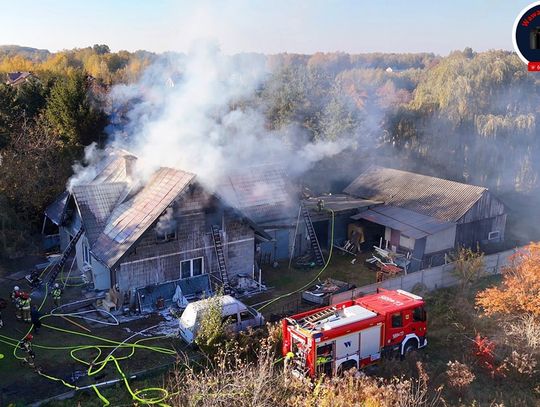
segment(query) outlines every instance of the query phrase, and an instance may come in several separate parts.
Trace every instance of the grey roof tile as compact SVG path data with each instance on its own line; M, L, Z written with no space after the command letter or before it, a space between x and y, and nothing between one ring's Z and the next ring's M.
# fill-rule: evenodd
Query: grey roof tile
M194 179L194 174L169 168L160 168L152 176L142 189L130 199L115 207L103 230L99 235L91 249L92 253L101 261L110 268L114 267L118 261L140 237L159 217L167 208Z
M344 191L350 195L378 201L382 201L386 204L403 208L445 221L456 222L478 201L487 189L483 187L475 186L419 174L376 166L371 166L368 170L355 179Z

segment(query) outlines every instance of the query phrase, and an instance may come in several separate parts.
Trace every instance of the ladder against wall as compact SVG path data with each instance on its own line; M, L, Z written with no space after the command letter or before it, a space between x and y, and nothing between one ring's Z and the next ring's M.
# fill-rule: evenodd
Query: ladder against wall
M75 247L77 242L85 231L82 226L70 242L69 243L63 252L60 258L52 267L48 275L48 284L50 288L53 285L59 273L60 273L69 257Z
M310 242L310 249L316 264L320 266L324 265L325 262L323 254L318 241L308 209L302 203L301 208L302 214L306 227Z
M211 231L216 255L217 263L217 273L212 273L212 276L215 283L223 288L223 294L231 294L232 290L229 281L226 263L223 248L223 243L220 228L216 225L211 225Z

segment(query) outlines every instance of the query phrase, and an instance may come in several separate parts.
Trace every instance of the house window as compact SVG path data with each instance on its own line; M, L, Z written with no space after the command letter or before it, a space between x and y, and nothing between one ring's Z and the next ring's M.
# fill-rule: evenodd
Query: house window
M166 242L174 240L176 240L177 236L175 230L172 230L168 231L160 232L156 231L156 238L157 242Z
M203 257L187 260L181 262L181 278L183 279L201 275L203 274Z
M488 236L488 240L499 240L500 238L500 231L491 231L493 232L489 232Z

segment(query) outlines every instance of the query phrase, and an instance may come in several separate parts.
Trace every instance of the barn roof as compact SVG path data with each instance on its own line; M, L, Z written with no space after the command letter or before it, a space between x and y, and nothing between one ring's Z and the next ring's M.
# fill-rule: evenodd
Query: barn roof
M487 189L483 187L475 186L410 172L376 166L371 166L368 170L355 179L344 191L350 195L383 202L387 205L403 208L438 219L451 222L456 222L478 201Z
M390 206L378 206L350 217L355 220L363 219L398 230L405 235L417 239L434 234L451 227L455 224L449 222L445 222L438 219L402 208Z
M120 259L139 238L159 217L178 196L194 179L194 174L169 168L160 168L152 176L142 189L130 199L122 203L114 208L103 230L99 235L91 249L92 254L110 268Z

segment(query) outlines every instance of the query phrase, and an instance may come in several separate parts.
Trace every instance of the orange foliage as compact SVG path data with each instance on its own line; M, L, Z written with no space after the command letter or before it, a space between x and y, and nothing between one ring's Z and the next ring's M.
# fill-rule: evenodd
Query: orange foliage
M540 317L540 243L532 243L513 256L511 264L503 269L503 281L500 287L495 287L489 288L479 293L476 298L476 303L483 308L486 314L490 315L495 313L516 315L521 314L528 314Z

